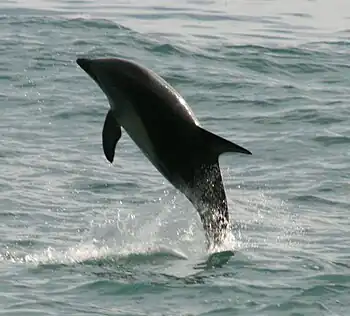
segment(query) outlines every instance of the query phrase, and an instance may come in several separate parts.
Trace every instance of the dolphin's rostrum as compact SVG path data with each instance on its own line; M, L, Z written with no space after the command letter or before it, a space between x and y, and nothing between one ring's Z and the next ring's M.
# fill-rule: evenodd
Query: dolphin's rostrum
M215 245L220 244L229 224L229 218L226 197L218 161L219 155L225 152L234 152L246 154L252 154L248 150L208 131L200 127L199 123L194 114L181 95L163 79L152 71L132 61L120 58L102 59L94 59L78 58L77 63L100 87L108 98L110 105L105 121L102 134L103 148L106 157L112 164L114 157L116 145L121 136L121 126L124 129L162 175L188 198L200 215L209 245Z

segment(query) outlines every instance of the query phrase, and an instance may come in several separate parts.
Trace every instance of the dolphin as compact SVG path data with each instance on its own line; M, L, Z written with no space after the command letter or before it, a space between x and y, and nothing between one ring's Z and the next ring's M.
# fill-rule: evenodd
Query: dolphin
M159 172L177 189L184 194L198 212L205 232L208 247L218 245L223 242L229 225L229 218L227 201L219 165L219 155L228 152L252 155L250 151L211 132L201 127L198 120L185 100L171 85L153 71L131 60L120 58L108 58L98 59L78 58L76 62L97 84L105 94L110 104L110 108L106 116L102 132L103 151L107 160L112 163L114 158L116 145L121 137L121 126Z

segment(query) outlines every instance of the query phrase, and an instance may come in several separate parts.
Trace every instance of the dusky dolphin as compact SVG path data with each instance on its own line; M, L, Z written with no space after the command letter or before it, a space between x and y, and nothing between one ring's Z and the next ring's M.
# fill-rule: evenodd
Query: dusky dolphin
M227 201L219 165L219 155L226 152L234 152L252 155L250 151L202 128L192 111L182 96L168 83L154 72L133 61L120 58L96 59L78 58L77 63L100 87L108 99L110 107L105 119L102 134L102 139L104 155L111 164L114 158L116 145L121 136L121 126L125 130L145 155L162 175L176 188L185 195L199 213L206 235L208 247L220 244L227 232L229 221Z

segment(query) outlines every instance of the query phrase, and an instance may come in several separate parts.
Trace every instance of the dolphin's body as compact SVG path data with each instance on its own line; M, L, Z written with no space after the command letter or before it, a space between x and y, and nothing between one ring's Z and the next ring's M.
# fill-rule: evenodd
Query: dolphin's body
M163 79L150 70L132 61L118 58L108 59L92 59L78 58L77 63L100 87L108 98L110 105L105 121L102 134L103 147L104 153L109 162L113 162L116 145L121 136L121 126L124 129L163 176L187 197L197 210L203 223L209 245L220 243L228 225L229 221L227 202L218 160L220 154L227 152L235 152L247 154L251 152L200 127L199 123L194 114L181 95Z

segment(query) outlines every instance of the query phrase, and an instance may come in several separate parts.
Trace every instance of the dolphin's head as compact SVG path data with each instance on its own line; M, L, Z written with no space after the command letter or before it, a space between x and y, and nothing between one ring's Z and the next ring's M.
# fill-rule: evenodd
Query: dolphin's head
M112 110L121 110L116 107L122 100L125 105L125 101L129 101L128 94L126 87L126 84L130 82L133 77L135 77L135 70L137 70L133 64L122 59L96 59L78 58L76 62L98 85L103 90L109 101Z
M120 58L98 59L78 58L76 62L94 81L101 86L110 85L110 83L118 83L118 81L135 78L137 78L140 74L141 69L139 69L137 65L129 61Z

